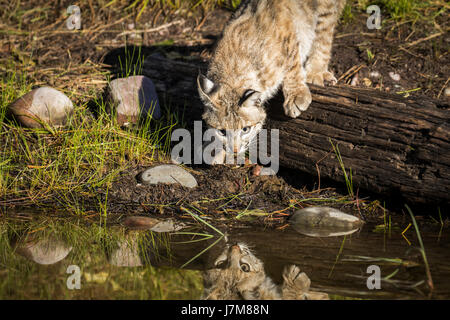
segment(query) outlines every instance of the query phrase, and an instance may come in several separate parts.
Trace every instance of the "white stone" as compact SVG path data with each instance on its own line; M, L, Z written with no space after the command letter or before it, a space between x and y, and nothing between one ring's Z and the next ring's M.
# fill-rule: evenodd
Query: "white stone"
M376 71L372 71L369 73L369 77L373 79L379 79L381 76L380 72Z
M399 74L393 72L389 72L389 75L392 80L396 81L400 81L401 78Z
M188 172L182 168L176 165L162 165L153 167L146 170L139 175L139 180L143 183L153 184L164 183L170 183L168 184L178 183L184 186L189 188L193 188L197 186L197 182L195 178Z
M450 97L450 87L447 87L444 92L444 94L446 97Z
M9 105L9 110L22 125L32 128L41 128L45 124L55 127L60 127L65 125L69 116L73 113L73 103L65 94L51 87L39 87L41 88L34 89L21 97Z

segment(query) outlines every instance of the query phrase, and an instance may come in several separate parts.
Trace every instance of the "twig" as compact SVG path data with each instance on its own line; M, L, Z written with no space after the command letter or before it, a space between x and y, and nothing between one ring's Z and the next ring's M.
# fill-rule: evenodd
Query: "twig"
M430 40L439 36L443 35L443 33L441 32L437 33L436 33L424 38L419 39L403 46L400 47L410 47L418 44L422 42Z
M146 33L157 32L167 28L171 26L179 24L182 24L186 21L182 20L177 20L172 22L153 28L149 29L131 30L124 31L122 32L118 35L115 37L119 37L125 35L136 33Z

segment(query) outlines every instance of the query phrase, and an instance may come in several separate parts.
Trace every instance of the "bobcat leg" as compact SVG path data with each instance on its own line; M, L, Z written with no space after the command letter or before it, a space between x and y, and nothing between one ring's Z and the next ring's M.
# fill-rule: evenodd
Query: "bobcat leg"
M292 265L285 268L283 272L283 278L284 280L282 288L283 299L290 300L303 300L307 299L307 293L309 289L311 282L309 278L305 273L300 271L299 267Z
M337 6L334 0L329 0L327 1L323 1L319 4L317 22L315 30L316 36L311 49L308 61L306 63L307 82L322 86L323 86L325 81L336 84L337 80L334 76L328 69L328 65L330 60L334 30L341 10L341 5Z
M311 94L309 89L306 83L306 75L301 63L300 58L298 57L286 74L283 83L283 92L285 101L283 107L286 115L290 117L295 118L299 116L301 112L307 110L312 100Z

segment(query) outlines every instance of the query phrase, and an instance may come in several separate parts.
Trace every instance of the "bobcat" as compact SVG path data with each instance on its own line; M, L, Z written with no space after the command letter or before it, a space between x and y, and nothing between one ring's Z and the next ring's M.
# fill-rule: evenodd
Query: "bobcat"
M197 82L200 97L205 106L203 118L208 126L215 130L215 137L225 145L225 150L217 156L217 163L221 163L224 152L239 154L245 152L262 127L266 118L264 103L276 93L281 85L285 100L283 107L286 115L293 118L298 117L302 111L306 110L311 102L311 94L306 82L323 86L325 81L333 83L338 81L328 69L334 29L346 0L245 0L239 7L225 28L221 39L217 45L206 76L199 74Z
M263 264L250 250L246 244L239 243L232 246L227 246L223 252L215 261L215 268L205 272L204 279L204 288L203 299L218 300L237 299L252 300L256 299L265 300L278 300L282 299L291 300L323 300L328 299L328 294L310 291L309 292L310 280L305 273L301 272L299 268L294 264L284 269L283 276L284 281L281 286L277 286L273 282L265 273Z

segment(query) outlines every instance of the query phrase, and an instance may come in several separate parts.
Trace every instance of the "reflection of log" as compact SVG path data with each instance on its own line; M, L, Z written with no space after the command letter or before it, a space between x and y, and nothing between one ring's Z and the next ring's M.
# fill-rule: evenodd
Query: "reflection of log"
M423 97L417 98L407 98L374 90L345 87L321 87L311 86L313 101L309 109L297 119L287 119L281 110L282 98L275 98L269 108L270 118L267 123L268 128L280 128L280 165L297 169L312 174L320 171L320 177L344 182L344 175L330 142L338 146L345 168L351 169L354 186L374 192L398 197L402 196L410 202L440 204L447 203L450 197L450 125L448 121L450 117L449 103ZM152 56L146 60L143 73L153 79L160 93L164 93L171 104L185 110L185 118L189 121L201 118L202 106L195 87L195 80L199 70L204 70L205 66L171 60Z

